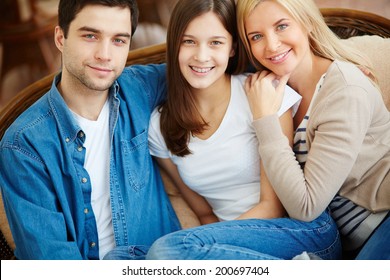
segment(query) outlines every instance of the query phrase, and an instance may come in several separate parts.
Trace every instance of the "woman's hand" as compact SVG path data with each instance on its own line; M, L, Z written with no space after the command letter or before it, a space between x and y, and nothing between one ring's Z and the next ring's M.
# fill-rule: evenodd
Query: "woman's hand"
M274 73L267 71L261 71L263 72L258 72L248 77L245 83L245 89L254 120L261 118L265 116L277 113L282 103L285 87L287 83L289 76L287 75L280 77L276 76Z
M373 81L377 81L376 80L373 74L367 67L360 65L357 66L363 73L364 74Z

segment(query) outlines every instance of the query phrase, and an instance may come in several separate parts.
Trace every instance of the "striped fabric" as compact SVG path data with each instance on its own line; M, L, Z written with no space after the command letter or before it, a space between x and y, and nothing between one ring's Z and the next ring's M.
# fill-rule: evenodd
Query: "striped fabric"
M365 219L370 216L371 212L366 209L355 204L351 201L343 197L336 195L332 201L329 206L333 218L338 226L341 235L345 240L349 240L349 242L353 242L353 238L354 232ZM350 246L355 249L361 246L361 241L363 244L365 240L361 240L360 242Z

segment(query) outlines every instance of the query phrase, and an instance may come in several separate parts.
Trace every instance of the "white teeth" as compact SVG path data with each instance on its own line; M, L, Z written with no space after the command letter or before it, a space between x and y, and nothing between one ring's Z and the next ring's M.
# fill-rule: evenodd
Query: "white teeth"
M202 68L191 66L192 70L194 70L196 72L202 73L206 73L210 71L212 68L213 67L206 68Z
M275 57L270 58L270 60L275 61L279 60L283 58L287 55L288 52L286 52L284 53L279 55Z

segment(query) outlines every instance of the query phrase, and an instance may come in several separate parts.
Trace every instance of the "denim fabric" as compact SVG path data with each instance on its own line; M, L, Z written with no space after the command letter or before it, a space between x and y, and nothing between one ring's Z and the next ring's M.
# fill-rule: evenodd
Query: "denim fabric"
M103 258L103 260L145 260L145 257L150 247L151 246L134 245L136 246L123 246L117 247L112 250L106 254Z
M365 244L361 250L356 258L358 260L390 260L390 217L388 214L387 217L374 232L369 239Z
M19 259L99 259L99 247L95 217L91 205L91 187L89 175L84 168L85 152L82 148L86 137L74 119L56 87L62 76L55 77L51 90L21 115L7 131L0 143L0 184L8 219L16 245L15 256ZM133 244L150 245L160 236L179 229L180 225L164 189L157 165L149 154L148 143L148 128L151 112L166 96L165 66L151 65L153 66L133 66L125 69L121 76L110 89L110 129L111 145L110 168L110 189L113 227L116 246L129 246Z
M147 254L146 259L192 259L215 260L241 260L245 259L258 260L291 259L305 251L314 254L322 259L341 259L341 244L337 226L326 210L322 215L312 222L303 222L287 218L262 220L258 219L238 220L216 223L172 233L161 238L154 243Z

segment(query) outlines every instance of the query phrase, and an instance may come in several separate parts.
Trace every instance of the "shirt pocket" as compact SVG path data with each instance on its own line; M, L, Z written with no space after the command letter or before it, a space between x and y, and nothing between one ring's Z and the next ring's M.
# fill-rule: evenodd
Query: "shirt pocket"
M148 134L146 129L138 135L132 138L130 141L122 140L122 149L124 160L124 170L125 170L127 179L135 191L139 191L146 186L149 180L150 176L150 171L152 162L148 146Z

